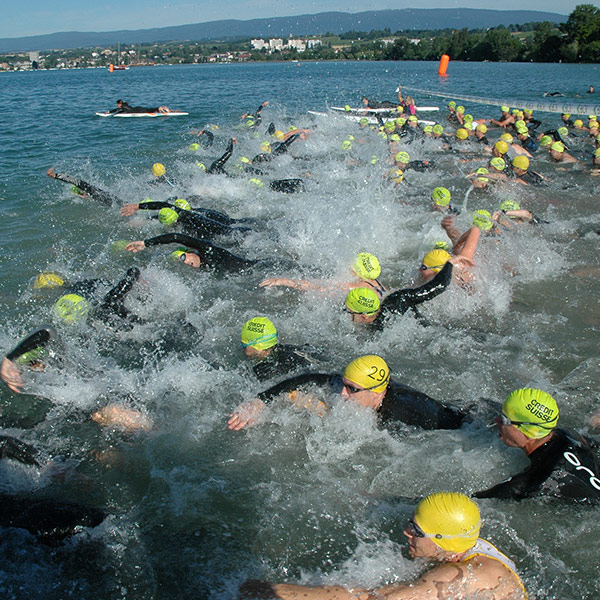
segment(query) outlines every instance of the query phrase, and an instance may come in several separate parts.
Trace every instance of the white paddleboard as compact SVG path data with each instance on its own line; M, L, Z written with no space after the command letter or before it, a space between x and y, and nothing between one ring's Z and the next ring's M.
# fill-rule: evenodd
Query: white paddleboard
M158 112L148 113L113 113L103 112L105 113L95 112L96 116L103 117L117 117L122 118L131 117L135 118L140 117L160 117L181 116L185 116L190 114L188 112L172 111L173 112L163 113Z

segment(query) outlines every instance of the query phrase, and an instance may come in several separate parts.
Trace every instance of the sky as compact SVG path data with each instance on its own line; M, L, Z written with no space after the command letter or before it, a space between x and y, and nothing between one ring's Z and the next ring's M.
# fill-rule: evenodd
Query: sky
M199 0L195 2L183 0L172 0L168 2L157 0L38 0L15 1L10 0L3 8L0 23L0 38L12 38L68 31L108 31L145 29L229 19L245 20L336 11L355 13L369 10L415 8L495 8L505 10L542 10L567 15L579 4L586 3L599 6L599 1L555 0L504 0L497 6L491 6L488 0L375 0L370 4L360 0Z

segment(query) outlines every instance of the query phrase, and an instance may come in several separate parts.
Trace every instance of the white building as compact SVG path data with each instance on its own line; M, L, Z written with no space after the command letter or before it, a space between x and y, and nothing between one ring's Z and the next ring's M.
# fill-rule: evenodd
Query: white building
M299 52L304 52L306 49L306 44L305 40L299 39L289 39L287 45L287 47L291 49L295 49Z
M283 40L280 38L269 39L269 48L271 52L276 51L281 51L283 48Z
M265 43L263 39L252 39L251 42L251 48L255 50L261 50L265 48L267 48L267 44Z

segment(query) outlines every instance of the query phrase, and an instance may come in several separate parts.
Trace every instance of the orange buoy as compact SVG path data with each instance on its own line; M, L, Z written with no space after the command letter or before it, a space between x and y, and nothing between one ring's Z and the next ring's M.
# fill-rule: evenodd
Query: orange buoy
M114 70L114 66L115 65L111 64L109 66L109 71L111 74Z
M442 76L446 74L450 58L447 54L445 54L441 56L438 72L438 74Z

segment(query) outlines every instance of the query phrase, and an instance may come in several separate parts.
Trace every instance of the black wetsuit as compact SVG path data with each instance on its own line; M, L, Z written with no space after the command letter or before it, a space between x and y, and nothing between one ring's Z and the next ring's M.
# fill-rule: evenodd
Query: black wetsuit
M368 105L363 108L367 110L370 109L380 109L385 108L394 109L398 107L398 102L395 103L390 101L379 101L368 99Z
M178 215L177 225L181 227L188 234L204 238L211 238L222 235L228 235L250 231L247 227L232 227L219 220L208 217L206 209L194 210L187 210L171 204L167 202L153 202L144 202L139 204L139 210L160 210L164 208L170 208L175 211ZM218 213L214 210L214 216L220 217L223 213ZM199 213L206 210L206 214ZM224 215L227 220L227 215Z
M270 161L274 157L286 153L293 142L300 137L298 133L290 136L285 140L279 143L273 147L270 153L262 153L254 157L251 162L253 164L261 162L266 162Z
M376 318L373 322L366 324L371 329L382 330L389 316L397 314L404 314L407 310L412 309L418 314L416 310L417 305L432 299L442 293L449 285L452 280L452 264L448 261L442 269L434 278L417 288L408 288L395 291L385 297L381 303L380 311Z
M540 185L544 183L544 180L542 176L536 172L527 170L527 172L517 178L522 180L527 183L533 185Z
M285 179L274 180L270 182L269 187L275 191L286 193L296 193L301 192L305 190L304 180L300 178L291 178Z
M404 170L413 170L419 172L423 172L430 168L434 167L434 163L431 161L413 160L408 163Z
M442 403L413 388L392 380L387 389L383 400L377 412L381 424L387 429L394 430L401 423L415 426L430 430L437 429L457 429L461 427L468 415L459 409ZM340 376L336 374L328 374L315 373L296 376L286 380L258 394L258 398L267 403L280 394L292 391L304 386L311 385L328 388L332 393L341 393L343 384Z
M279 376L286 375L292 372L306 369L314 366L315 360L311 355L311 348L288 345L278 344L271 351L268 356L261 360L252 367L254 373L260 382Z
M207 268L216 272L226 272L241 273L261 262L257 260L245 259L237 256L220 247L213 245L210 241L196 238L180 233L169 233L144 240L145 247L149 247L157 245L177 243L185 246L190 249L200 257L202 263L200 268Z
M104 515L101 511L93 507L57 499L38 497L32 494L19 493L15 494L0 493L0 526L24 528L45 541L56 541L74 533L81 527L95 527L103 521ZM40 454L37 449L15 438L6 436L0 436L0 459L13 459L28 465L42 466L39 461Z
M480 138L475 137L475 139L476 143L484 145L489 145L489 141L487 137L485 135Z
M207 174L226 174L224 167L225 164L233 154L234 143L233 138L231 138L225 151L222 156L215 160L210 166L207 170Z
M585 502L596 502L600 500L600 468L592 451L583 439L567 431L556 429L551 439L528 456L531 462L529 467L505 481L489 489L475 493L473 497L486 498L521 499L540 495L557 497Z
M559 130L554 129L556 130L549 130L544 132L543 135L546 136L546 135L551 137L556 141L563 143L563 144L568 151L570 149L569 144L561 135L558 131Z
M531 153L535 153L539 148L539 143L530 136L523 141L518 141L514 143L521 145L525 149Z
M126 113L154 113L159 112L159 107L152 107L152 108L137 106L134 107L123 101L120 108L114 109L108 112L113 114Z
M114 204L122 205L123 203L120 199L99 188L96 187L83 180L64 174L55 173L54 178L61 181L74 185L84 192L93 199L107 206L111 206Z

